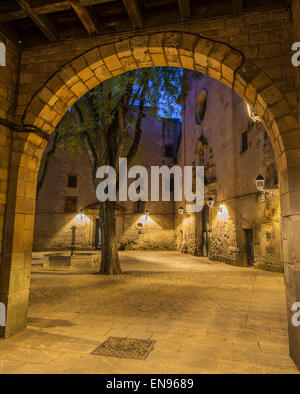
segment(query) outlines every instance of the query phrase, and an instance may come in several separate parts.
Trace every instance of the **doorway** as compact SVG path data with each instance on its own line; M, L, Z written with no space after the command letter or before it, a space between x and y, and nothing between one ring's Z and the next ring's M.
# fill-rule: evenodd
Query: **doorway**
M254 266L254 240L253 229L244 229L244 260L248 266Z

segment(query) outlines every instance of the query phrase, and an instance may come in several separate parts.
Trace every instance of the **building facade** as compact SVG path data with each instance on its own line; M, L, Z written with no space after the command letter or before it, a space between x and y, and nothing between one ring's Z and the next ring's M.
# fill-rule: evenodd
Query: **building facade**
M280 206L277 169L275 158L268 136L259 120L243 100L230 89L205 75L193 83L193 88L189 93L184 105L181 143L178 155L178 164L183 165L201 165L205 167L205 207L201 213L193 215L177 215L176 221L177 235L177 248L183 252L208 257L213 260L217 260L244 266L248 265L278 271L283 271L280 231ZM265 188L271 190L267 193L258 191L255 180L261 174L265 180ZM211 210L207 204L208 198L216 202Z
M65 250L71 248L72 236L72 229L76 228L75 244L78 249L88 249L100 247L101 237L99 219L99 206L96 196L96 192L92 178L92 173L88 157L84 150L79 150L78 154L74 156L66 152L58 153L49 161L42 185L38 193L35 224L34 246L32 250ZM117 236L120 248L137 249L175 249L176 245L175 220L173 196L171 192L171 202L148 202L138 201L118 202L116 214L117 220ZM181 121L177 119L157 119L152 116L151 111L147 110L142 126L143 132L138 152L132 165L143 165L151 175L151 166L173 166L176 162L181 132ZM45 152L44 159L49 151L53 149L53 136ZM149 175L148 184L150 194L151 192L151 180ZM146 209L152 214L149 218L145 216ZM40 172L44 170L42 165Z
M243 266L252 266L281 272L283 268L280 234L280 206L278 188L277 166L268 136L258 119L256 120L244 101L230 89L204 74L199 80L192 79L192 75L186 73L192 87L184 104L181 121L174 119L154 119L149 112L143 122L143 136L134 165L144 165L151 175L151 166L175 165L205 166L205 205L203 211L197 214L179 213L185 201L175 203L171 192L171 202L119 202L117 206L117 235L121 249L176 249L182 252ZM72 228L76 226L76 243L78 248L86 249L95 248L101 243L99 220L99 210L87 155L82 151L75 157L66 155L50 161L45 179L38 196L35 227L34 250L69 249L72 238ZM259 192L256 186L256 177L261 174L265 179L265 185L271 192ZM215 202L214 207L209 209L207 203L210 198ZM151 192L151 183L149 177L149 196ZM145 216L146 209L150 212L150 217ZM47 150L51 149L51 141Z

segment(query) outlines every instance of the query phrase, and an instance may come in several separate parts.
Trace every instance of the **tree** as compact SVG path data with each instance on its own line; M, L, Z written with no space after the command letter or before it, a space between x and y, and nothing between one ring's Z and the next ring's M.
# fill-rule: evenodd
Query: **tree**
M164 116L170 116L174 110L178 99L186 95L189 88L183 70L164 67L155 67L136 70L108 80L91 91L79 100L66 115L56 130L55 138L60 146L60 150L66 150L74 154L83 146L87 152L91 166L94 184L96 189L97 185L96 173L99 166L110 166L114 168L118 177L119 157L127 157L130 166L137 153L142 133L142 121L145 116L145 107L150 107L155 117L160 109ZM116 236L115 201L100 202L100 225L102 233L102 253L100 274L117 275L122 273L118 253ZM49 154L53 156L54 147ZM117 186L119 182L117 178Z

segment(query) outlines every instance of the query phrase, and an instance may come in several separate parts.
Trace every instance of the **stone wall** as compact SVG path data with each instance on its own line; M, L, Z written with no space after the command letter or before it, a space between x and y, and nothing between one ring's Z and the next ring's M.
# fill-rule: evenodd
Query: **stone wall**
M77 156L75 157L68 153L58 153L50 160L44 180L37 199L34 242L33 246L34 250L38 250L65 249L70 248L72 231L71 228L74 226L78 227L77 234L77 243L86 248L91 247L87 224L81 222L79 215L80 210L96 202L96 194L92 179L92 173L88 157L83 151L79 150ZM76 212L66 213L65 205L67 197L75 197L78 199ZM77 188L72 188L68 187L68 176L74 174L77 176Z
M292 34L293 24L295 32L300 19L297 7L293 7L293 12L288 8L265 12L253 11L227 17L211 18L194 16L192 22L158 28L145 28L129 37L129 33L110 35L81 40L68 40L22 52L22 68L20 79L16 122L22 119L27 123L42 128L44 132L51 133L69 107L81 96L104 80L134 68L167 65L200 71L222 82L248 101L262 118L270 138L277 160L279 171L282 214L282 237L289 320L292 314L291 305L300 299L299 239L299 178L300 170L298 109L300 100L296 93L296 72L291 63L291 43L298 40L298 36ZM9 298L6 335L12 335L25 327L30 278L29 269L32 242L35 201L35 181L45 144L34 132L23 137L17 136L13 143L8 200L5 227L6 250L5 277L1 276L1 291ZM291 354L300 366L299 330L289 324ZM10 87L6 86L4 96ZM197 33L197 36L185 33Z
M41 109L39 100L53 108L54 112L50 114L43 113L45 122L56 125L59 121L55 114L61 115L74 101L73 94L78 98L105 78L122 73L133 67L139 66L162 65L168 65L180 66L201 71L207 73L218 80L222 78L226 84L231 83L232 73L230 69L222 68L217 64L226 54L225 47L220 51L214 47L214 42L200 44L199 48L203 53L203 57L197 56L195 65L189 53L198 47L192 38L190 43L187 37L186 50L178 57L176 47L180 45L181 35L173 32L166 37L160 36L153 38L153 49L146 54L144 48L151 44L147 36L135 37L119 45L119 40L128 38L128 33L117 33L94 38L75 40L67 40L61 43L55 43L34 48L23 52L18 105L17 114L22 117L31 99L57 71L60 71L47 87L51 92L56 93L59 100L50 97L47 89L40 92L39 99L31 103L27 121L33 120L32 114L38 115ZM284 8L263 13L258 11L251 11L238 15L191 21L189 24L158 27L154 29L142 29L139 34L160 33L168 30L175 31L182 30L225 43L239 50L244 58L251 59L257 66L262 68L275 85L285 91L286 98L292 105L296 105L294 71L290 61L291 37L290 11ZM241 58L236 55L228 59L228 66L234 69L241 63ZM210 53L216 58L216 63L212 61L205 65L205 56ZM160 38L169 49L164 54L158 49L161 45ZM101 49L100 58L105 60L100 63L97 49L87 52L102 45L107 45ZM252 102L254 92L249 90L247 94ZM86 53L86 58L78 58L82 53ZM237 86L236 89L244 90L244 86ZM64 67L68 62L72 62L70 67ZM61 82L68 85L63 90ZM44 123L39 121L40 127ZM277 94L276 88L273 93Z
M7 120L12 121L14 116L14 112L17 104L17 90L16 85L18 81L18 67L20 55L18 51L13 44L1 37L0 34L0 42L6 44L6 67L0 67L0 118ZM0 124L0 276L1 274L3 240L4 222L6 210L8 183L11 153L12 135L11 130Z
M216 207L222 207L222 213L216 209L210 210L208 222L209 229L204 229L203 215L198 214L183 218L177 215L177 248L184 252L199 255L203 255L203 244L205 235L209 238L209 257L213 260L217 260L240 265L247 265L245 253L245 230L253 230L254 240L254 263L256 267L282 271L283 267L280 236L280 205L277 170L274 154L267 134L260 123L255 123L249 118L246 104L231 90L210 78L204 75L199 81L189 80L193 87L188 96L183 113L183 135L179 153L178 162L182 165L204 165L206 182L205 191L205 198L213 197L216 202ZM197 98L204 88L207 93L207 105L205 117L202 124L198 125L195 119L195 111ZM259 194L256 188L255 180L260 173L266 180L266 188L277 189L272 195ZM247 132L248 147L243 152L242 145L242 135Z
M96 220L99 216L96 194L93 182L91 169L88 157L85 151L79 150L76 156L58 150L54 157L50 159L41 189L38 195L35 224L34 245L34 250L55 250L70 249L72 237L72 227L76 225L76 245L82 249L89 249L95 247ZM137 203L129 201L127 202L118 202L117 219L117 238L121 247L128 249L175 249L174 208L174 202L144 202L141 212L137 212ZM151 190L151 166L174 164L180 139L181 125L179 120L166 120L161 121L152 117L149 110L142 123L143 131L140 146L133 165L142 165L147 168L149 176L148 183L150 196ZM65 213L65 197L77 197L77 208L75 213ZM77 188L68 187L68 175L77 175ZM165 146L173 146L173 157L165 157ZM53 137L48 145L45 154L50 151L53 143ZM147 208L150 213L150 217L146 219L144 214ZM143 229L139 231L137 225L140 221L143 225ZM81 208L85 213L84 217L80 215Z

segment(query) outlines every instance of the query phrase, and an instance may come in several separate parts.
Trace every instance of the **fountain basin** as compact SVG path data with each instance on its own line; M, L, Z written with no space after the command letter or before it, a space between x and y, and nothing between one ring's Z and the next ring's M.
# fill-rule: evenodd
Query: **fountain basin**
M82 253L72 256L66 254L60 253L50 254L44 255L43 262L43 268L54 270L59 270L80 269L91 268L100 266L100 254L90 253Z

